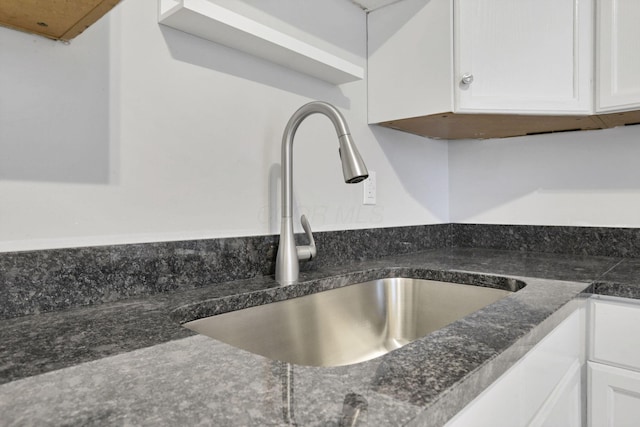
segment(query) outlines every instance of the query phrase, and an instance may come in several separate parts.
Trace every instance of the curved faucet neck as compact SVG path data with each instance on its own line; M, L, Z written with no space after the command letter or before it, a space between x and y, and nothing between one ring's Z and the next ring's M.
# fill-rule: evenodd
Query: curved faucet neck
M297 130L302 121L310 115L318 113L323 114L329 118L333 124L338 137L350 134L349 129L343 116L336 108L327 103L319 101L315 101L304 105L295 112L289 120L283 133L281 158L282 174L282 216L291 218L293 214L292 185L293 165L292 153L293 151L293 141Z

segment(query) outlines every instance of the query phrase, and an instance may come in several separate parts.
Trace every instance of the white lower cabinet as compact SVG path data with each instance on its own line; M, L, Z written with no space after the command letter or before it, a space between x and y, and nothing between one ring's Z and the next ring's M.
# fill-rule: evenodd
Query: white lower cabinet
M593 296L588 301L587 308L578 308L504 374L447 423L445 427L515 427L522 426L543 427L640 427L640 300L614 297Z
M585 358L585 310L581 307L568 317L503 375L446 424L447 427L489 427L546 426L579 427L583 426L583 386L582 375Z
M595 297L591 299L590 314L590 343L588 369L588 410L590 427L636 427L640 425L640 338L640 301L613 297Z
M590 303L590 343L589 360L602 363L640 371L640 300L610 297L592 297Z
M579 427L583 426L584 414L584 399L583 364L576 361L568 371L551 395L547 399L536 415L528 425L530 426L551 427L567 426L568 427Z
M588 362L588 368L590 391L588 404L589 410L589 427L637 427L640 423L640 373L603 364L592 362Z

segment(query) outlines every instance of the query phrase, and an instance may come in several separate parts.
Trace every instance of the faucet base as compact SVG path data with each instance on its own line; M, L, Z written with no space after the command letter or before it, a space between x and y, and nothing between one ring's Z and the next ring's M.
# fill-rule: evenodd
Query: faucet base
M299 277L299 263L293 230L292 217L283 217L281 223L281 232L276 261L275 279L282 285L289 285L297 282Z

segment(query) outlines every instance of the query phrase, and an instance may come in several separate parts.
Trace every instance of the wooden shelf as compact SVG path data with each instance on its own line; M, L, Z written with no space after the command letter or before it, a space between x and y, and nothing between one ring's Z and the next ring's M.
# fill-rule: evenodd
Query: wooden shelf
M14 29L39 35L56 40L68 41L81 33L115 6L121 0L1 0L0 5L0 25Z
M231 47L334 84L340 84L363 79L365 70L360 66L297 38L207 0L160 0L159 23L205 39Z
M580 116L555 116L533 115L497 114L463 114L451 112L378 123L382 126L430 138L451 140L460 139L478 139L501 138L546 133L585 130L605 129L619 126L640 124L640 110L602 115Z

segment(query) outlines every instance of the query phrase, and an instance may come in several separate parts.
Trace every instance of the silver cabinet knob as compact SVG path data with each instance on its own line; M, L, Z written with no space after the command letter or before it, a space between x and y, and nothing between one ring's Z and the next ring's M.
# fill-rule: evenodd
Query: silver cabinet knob
M464 73L461 80L461 84L466 85L468 85L472 83L474 79L473 75L470 73Z

